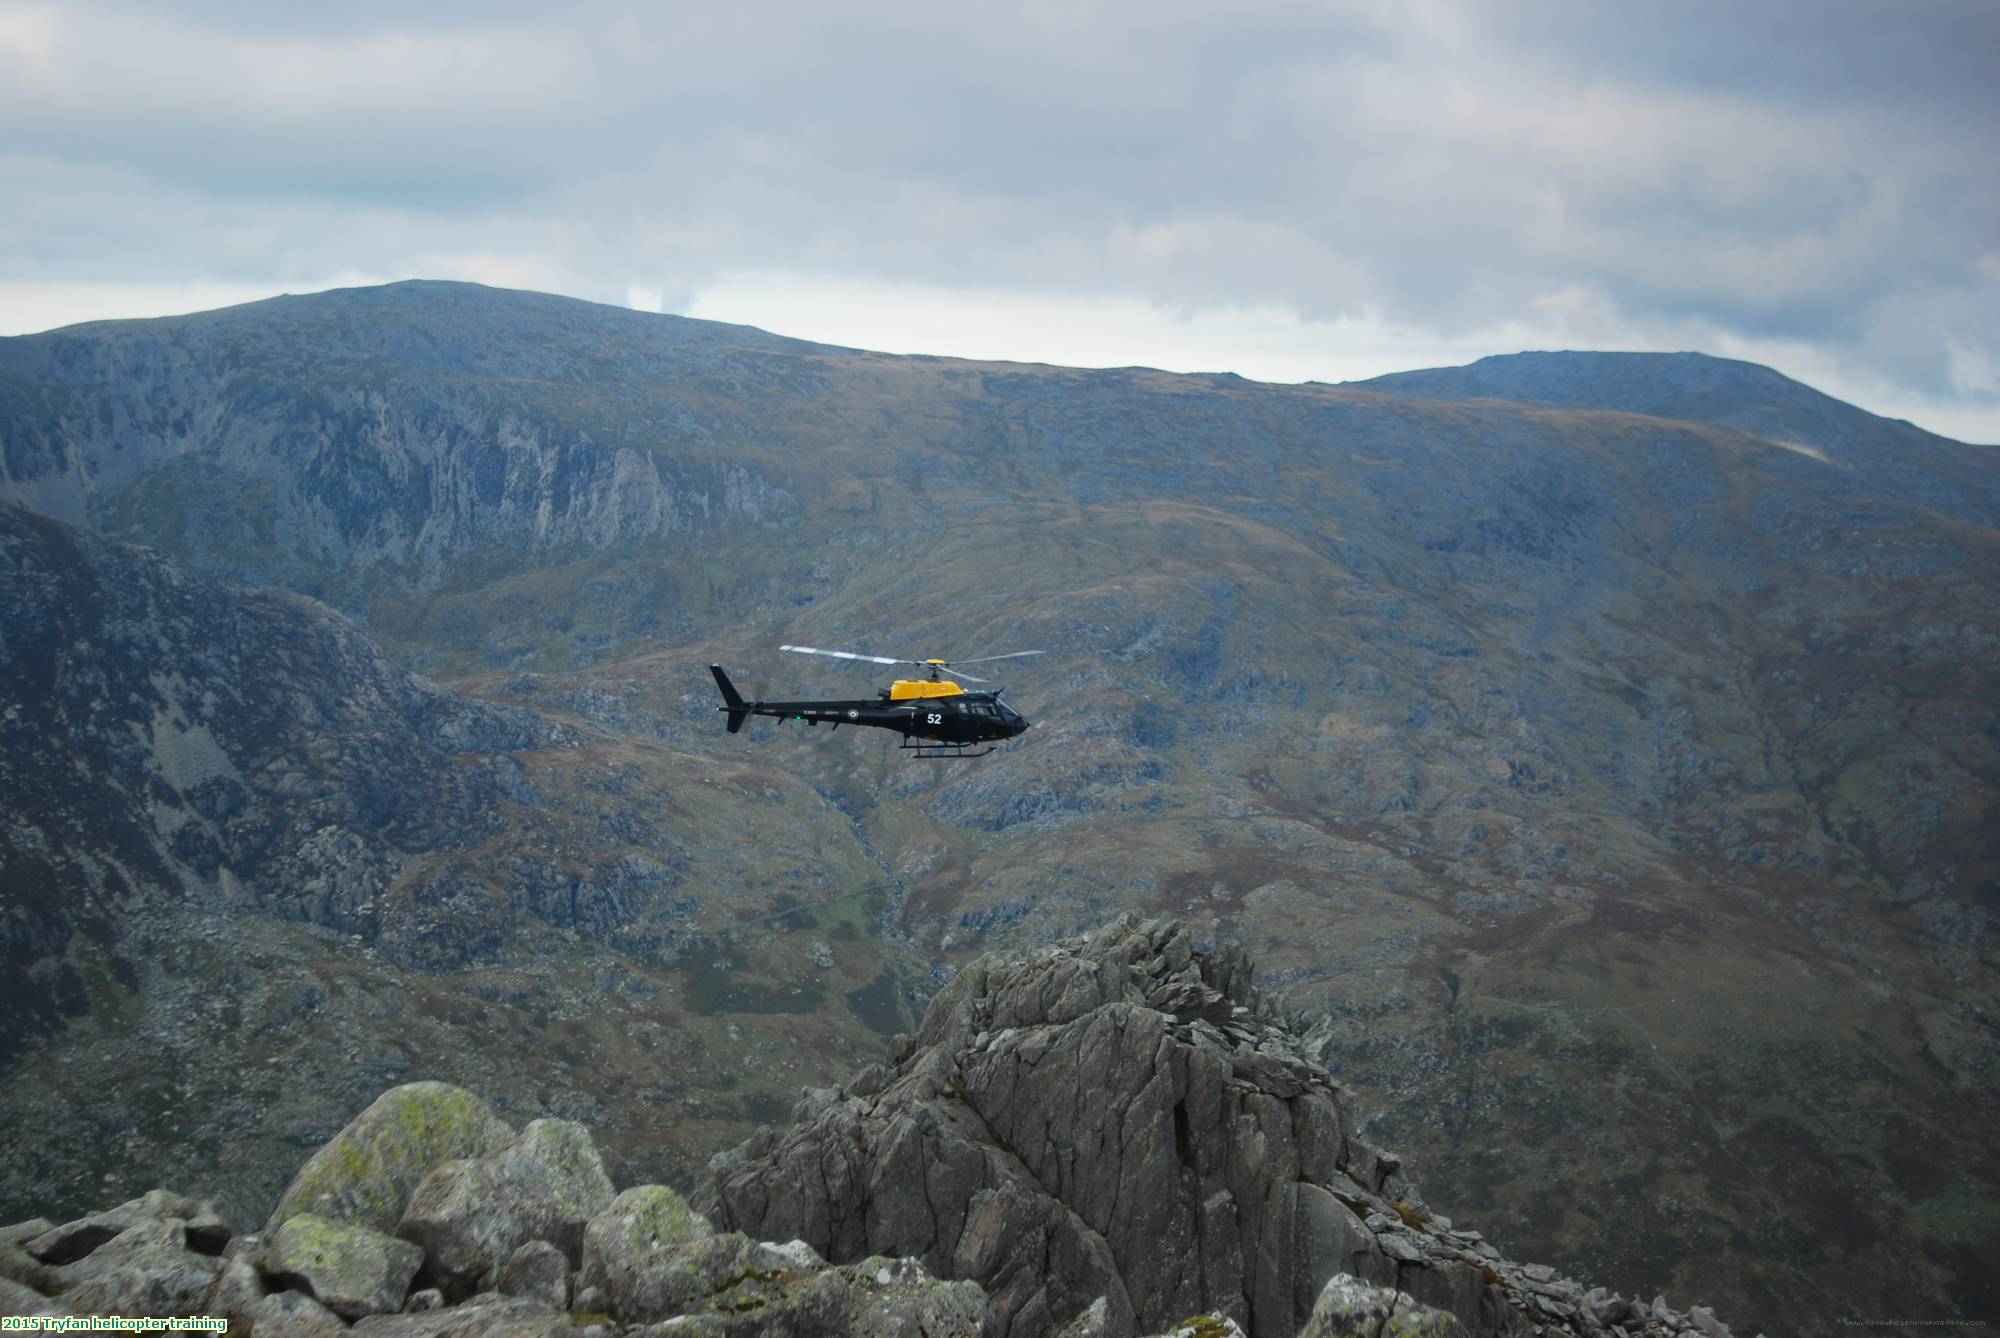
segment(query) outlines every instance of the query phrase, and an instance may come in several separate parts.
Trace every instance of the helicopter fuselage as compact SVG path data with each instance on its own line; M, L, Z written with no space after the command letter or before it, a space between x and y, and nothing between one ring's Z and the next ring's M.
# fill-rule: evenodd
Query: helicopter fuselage
M736 732L749 715L801 721L811 726L844 724L889 729L905 737L905 747L944 749L935 756L978 756L961 750L1018 736L1031 724L1000 699L1000 691L968 691L947 680L901 681L870 699L767 701L742 699L720 666L710 666L726 703L717 709L728 713L730 733Z

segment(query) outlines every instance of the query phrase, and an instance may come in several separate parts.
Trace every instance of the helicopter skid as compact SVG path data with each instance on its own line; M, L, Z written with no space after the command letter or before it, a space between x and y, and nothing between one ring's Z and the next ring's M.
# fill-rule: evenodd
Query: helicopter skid
M979 751L968 751L969 745L951 745L906 741L899 746L899 751L911 752L914 759L982 758L995 750L991 745Z

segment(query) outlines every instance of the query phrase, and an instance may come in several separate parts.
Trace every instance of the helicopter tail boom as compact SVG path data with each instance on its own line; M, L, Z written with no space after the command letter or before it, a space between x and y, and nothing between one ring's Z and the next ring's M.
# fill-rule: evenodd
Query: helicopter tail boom
M720 709L727 711L727 732L734 734L741 730L752 707L740 695L719 664L711 664L711 670L726 705Z

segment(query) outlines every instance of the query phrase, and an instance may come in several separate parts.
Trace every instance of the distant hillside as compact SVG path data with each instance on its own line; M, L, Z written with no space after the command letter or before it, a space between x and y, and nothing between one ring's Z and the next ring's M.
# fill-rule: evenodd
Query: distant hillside
M1990 527L2000 522L2000 497L1992 477L1990 448L1968 447L1927 432L1905 421L1882 418L1835 399L1762 365L1692 353L1619 353L1571 351L1489 356L1466 366L1395 373L1347 385L1417 398L1448 400L1491 398L1552 407L1608 409L1728 427L1808 451L1859 473L1873 486L1936 508L1950 516Z
M558 1073L532 1100L601 1102L631 1129L672 1101L690 1167L800 1082L822 1082L983 951L1032 947L1134 909L1257 953L1272 996L1316 1021L1329 1065L1357 1089L1374 1138L1423 1161L1431 1185L1518 1233L1507 1246L1611 1287L1662 1286L1783 1329L1859 1314L1992 1313L1985 1260L2000 1248L2000 1158L1982 1133L2000 1075L1992 942L2000 857L2000 455L1875 418L1760 368L1693 356L1535 354L1348 387L883 356L558 299L449 284L402 284L0 341L0 496L161 552L213 594L157 661L199 660L226 586L273 584L329 602L397 663L579 743L419 757L410 776L523 772L533 787L480 803L433 849L404 844L395 806L367 808L344 828L416 886L444 864L470 868L448 923L506 924L477 959L433 964L398 946L409 922L244 919L221 877L271 887L268 858L172 868L187 898L318 972L317 998L388 999L352 1037L430 1018L421 1046L354 1041L356 1053L401 1055L376 1087L433 1064ZM1003 676L1033 731L976 765L910 764L880 739L765 722L722 733L706 665L721 661L757 695L861 694L873 673L777 653L784 642L916 657L1044 649ZM80 789L35 820L74 858L109 864L78 804L110 803L136 832L177 823L182 799L152 784L154 734L122 719ZM120 996L107 993L14 1061L21 1101L93 1091ZM10 1120L13 1166L62 1165L73 1183L171 1155L175 1117L139 1153ZM542 928L549 887L599 886L630 857L671 872L597 927ZM293 747L299 784L360 793L337 742ZM15 727L56 759L72 745L36 688ZM100 952L80 930L50 949L87 982ZM230 1039L169 1010L186 1054ZM379 727L386 748L425 737L391 702ZM306 1010L284 1025L300 1045L335 1030ZM50 564L40 599L84 607ZM680 913L672 944L643 925Z

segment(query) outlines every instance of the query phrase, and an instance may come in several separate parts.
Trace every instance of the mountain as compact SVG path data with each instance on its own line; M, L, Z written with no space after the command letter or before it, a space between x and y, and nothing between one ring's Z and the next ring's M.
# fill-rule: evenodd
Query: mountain
M480 1084L508 1110L591 1116L628 1165L688 1182L711 1148L658 1146L649 1133L664 1123L717 1138L785 1107L794 1084L781 1057L761 1072L726 1032L738 1017L780 1014L789 1042L828 1060L870 1053L906 1023L897 988L913 963L878 944L870 859L845 820L807 787L773 769L718 762L462 696L393 664L347 619L300 595L221 588L167 559L7 505L0 507L0 794L0 865L5 871L0 940L9 1087L0 1094L0 1153L8 1167L0 1209L65 1211L110 1184L200 1177L238 1222L263 1213L296 1159L370 1093L410 1072ZM721 935L744 920L782 928L769 945L724 948ZM772 832L751 848L737 838L745 823Z
M1929 433L1905 421L1885 419L1835 399L1759 364L1696 354L1573 352L1498 354L1461 367L1395 373L1348 385L1401 396L1452 401L1488 398L1534 406L1609 410L1727 427L1799 453L1844 472L1868 490L1897 497L1965 522L1990 528L2000 514L2000 492L1995 491L1989 448L1970 447Z
M1370 1137L1408 1155L1515 1249L1610 1287L1699 1295L1748 1324L1820 1328L1851 1314L1992 1313L1985 1260L2000 1243L2000 1169L1984 1129L1999 1061L1991 938L2000 854L2000 460L1836 403L1763 369L1692 356L1536 355L1358 386L1268 386L1229 378L888 357L558 299L444 284L402 284L0 341L0 496L170 556L190 581L278 585L328 603L405 669L630 762L673 840L704 855L675 870L700 905L671 950L612 914L590 960L673 975L729 962L712 1010L674 1017L724 1058L675 1073L715 1130L764 1117L777 1083L830 1083L843 1060L826 1045L790 1049L804 1018L851 1046L980 955L1081 933L1124 910L1182 918L1202 945L1244 946L1356 1096ZM756 696L859 695L858 671L775 653L786 642L917 658L1046 649L1007 671L1009 700L1036 724L1020 742L972 766L907 763L884 740L762 723L722 734L705 666L720 661ZM629 1054L611 1027L559 1040L587 1012L566 952L518 931L490 949L548 993L508 1031L461 1007L389 1081L424 1075L456 1053ZM390 929L361 926L339 977L427 989L438 967L389 959ZM83 1020L16 1060L20 1093L86 1090L70 1060ZM646 1119L621 1059L569 1067L566 1090ZM582 881L659 850L577 828L565 871ZM599 803L579 778L513 810L523 830L556 803ZM531 905L533 878L484 864L493 905ZM842 988L788 995L834 949ZM69 1185L133 1164L74 1153ZM685 1122L682 1172L712 1152ZM728 803L707 796L707 775L735 778ZM60 1136L30 1124L24 1154Z
M1696 353L1632 353L1565 351L1493 355L1461 367L1394 373L1346 385L1416 398L1451 400L1488 398L1560 408L1604 409L1728 427L1776 441L1792 441L1846 457L1872 442L1919 454L1922 465L1947 469L1953 457L1976 462L1979 454L1900 420L1885 419L1838 400L1762 365Z

